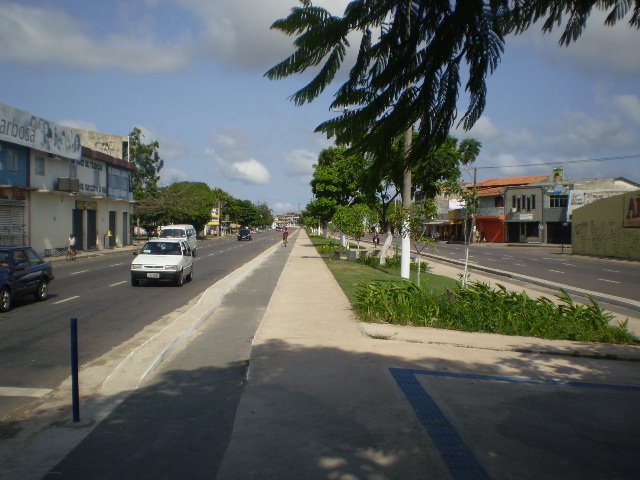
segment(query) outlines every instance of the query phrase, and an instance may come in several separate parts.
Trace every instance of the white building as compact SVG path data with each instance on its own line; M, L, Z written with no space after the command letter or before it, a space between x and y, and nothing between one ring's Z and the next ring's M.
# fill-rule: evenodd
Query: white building
M88 133L58 125L28 113L0 103L0 245L30 245L42 255L51 254L53 249L64 249L70 232L76 236L78 250L84 250L119 247L130 243L130 225L133 209L131 186L131 173L136 167L124 159L85 146L83 140ZM124 137L96 133L89 137L94 141L96 136L113 139L121 143L119 152L126 152Z

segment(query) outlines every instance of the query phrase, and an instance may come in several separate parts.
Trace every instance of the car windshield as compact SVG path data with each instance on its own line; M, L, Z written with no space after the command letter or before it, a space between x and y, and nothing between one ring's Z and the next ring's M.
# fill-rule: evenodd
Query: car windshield
M241 234L245 235L250 233L250 230L248 229L240 229L240 234Z
M185 230L181 229L163 229L160 234L160 238L181 238L186 237L186 234Z
M143 247L140 253L142 254L159 255L182 255L181 249L179 244L174 242L147 242Z

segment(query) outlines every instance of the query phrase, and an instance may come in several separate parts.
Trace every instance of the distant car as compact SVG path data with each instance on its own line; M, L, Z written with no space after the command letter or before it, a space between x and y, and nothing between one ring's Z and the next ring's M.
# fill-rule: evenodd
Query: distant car
M34 295L36 300L43 301L47 298L49 282L54 279L51 263L44 261L31 247L0 247L0 311L7 312L12 308L14 299L30 294Z
M147 241L139 252L134 252L135 257L131 265L131 286L138 286L142 280L156 282L169 280L179 286L183 285L185 281L191 281L193 277L193 258L190 248L184 239L154 239Z
M251 230L247 228L241 228L238 232L237 237L238 241L245 240L252 240L252 237Z

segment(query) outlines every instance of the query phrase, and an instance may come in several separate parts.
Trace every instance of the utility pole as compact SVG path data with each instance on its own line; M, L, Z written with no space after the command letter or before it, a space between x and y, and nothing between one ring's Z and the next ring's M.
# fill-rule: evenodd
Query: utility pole
M402 230L401 253L401 278L410 279L410 249L411 245L409 229L409 211L411 207L411 195L412 185L411 170L408 165L404 170L403 179L402 197L404 214ZM411 146L413 129L411 124L405 132L404 146L405 160L408 156ZM409 0L407 12L407 40L409 39L411 20L411 14L412 0ZM412 83L407 84L407 90L412 89Z

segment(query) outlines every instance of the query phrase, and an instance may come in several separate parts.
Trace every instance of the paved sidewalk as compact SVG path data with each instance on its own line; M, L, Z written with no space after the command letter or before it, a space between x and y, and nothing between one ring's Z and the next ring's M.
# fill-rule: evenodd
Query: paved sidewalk
M602 347L574 342L550 342L534 339L357 323L343 294L304 232L300 233L253 342L248 381L237 411L231 442L219 470L218 479L342 479L497 478L514 475L520 478L577 478L587 473L605 477L616 468L632 470L640 425L632 403L640 399L639 363L578 358L568 355L612 355L640 360L640 348L615 346ZM615 411L623 416L610 420L610 426L621 424L619 431L597 441L619 442L620 457L602 454L601 471L587 470L593 466L583 459L586 448L595 455L598 446L573 439L572 429L596 430L603 408ZM585 398L572 407L587 424L581 426L567 425L547 438L541 435L532 415L561 412L569 395L587 396L597 383L603 391L595 404ZM528 403L531 393L529 385L546 385L536 392L544 399L542 407ZM608 390L629 385L632 398L613 397ZM434 378L455 378L459 385L427 385ZM514 436L529 433L530 437L514 445ZM558 456L558 438L568 444ZM519 383L505 393L505 383ZM512 414L511 420L497 419L504 414ZM488 423L495 416L499 425Z

